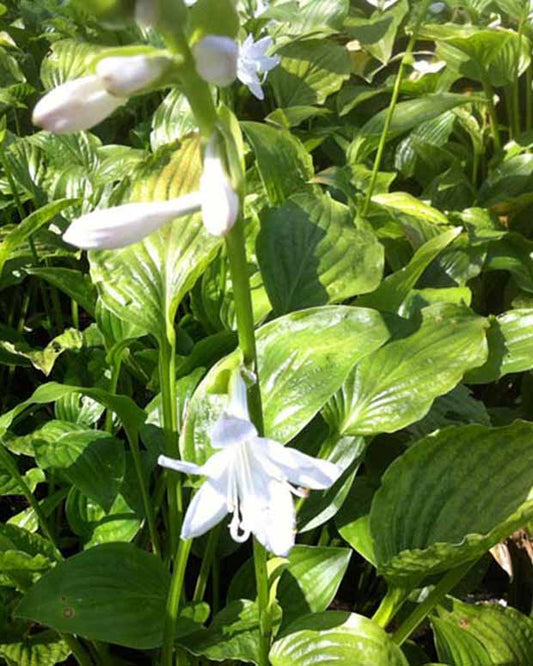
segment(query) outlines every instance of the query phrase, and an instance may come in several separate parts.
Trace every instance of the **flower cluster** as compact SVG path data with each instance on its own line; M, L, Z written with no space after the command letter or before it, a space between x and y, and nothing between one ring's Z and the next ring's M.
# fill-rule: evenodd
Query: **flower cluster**
M182 528L181 538L190 539L202 535L223 519L229 512L232 516L229 527L232 538L238 542L244 542L252 534L271 552L279 556L286 556L295 542L295 511L291 495L306 496L306 489L327 489L337 480L341 472L339 467L330 462L317 459L272 440L260 437L249 416L246 394L246 384L237 370L231 378L227 408L211 430L211 444L217 451L201 466L163 456L159 456L159 464L175 471L207 477L189 505Z

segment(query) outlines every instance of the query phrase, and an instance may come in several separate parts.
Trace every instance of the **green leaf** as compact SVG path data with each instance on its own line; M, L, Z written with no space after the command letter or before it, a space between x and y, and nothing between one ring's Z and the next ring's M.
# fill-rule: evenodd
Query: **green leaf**
M283 316L257 330L258 370L261 383L266 436L285 443L293 438L313 417L343 382L348 372L357 361L381 346L389 336L386 324L378 313L371 310L341 306L325 306ZM239 352L235 352L214 366L199 386L190 403L180 441L180 446L184 459L204 462L209 454L209 433L226 402L226 385L219 386L222 376L239 363ZM221 387L225 395L220 395Z
M449 93L430 94L417 99L400 102L396 105L388 135L389 139L406 132L458 106L470 104L474 101L472 97ZM387 107L371 118L361 129L362 137L381 136L384 126L388 111Z
M326 610L334 599L350 561L351 550L344 548L323 547L296 545L291 549L279 579L276 598L283 612L283 626L303 615ZM231 601L239 598L256 599L256 590L252 559L248 560L239 570L232 579L228 597Z
M460 25L448 23L443 25L425 25L420 32L420 38L437 41L438 55L464 76L479 81L485 80L497 87L505 86L512 82L526 70L530 62L531 45L528 38L523 33L520 37L516 32L500 28L494 29L483 29L470 25Z
M406 0L402 0L386 11L377 10L367 19L356 14L349 17L346 23L346 29L351 38L358 41L362 48L367 51L375 58L379 60L382 64L386 64L390 59L399 26L409 10L409 6Z
M179 90L172 90L163 101L154 114L152 121L152 131L150 137L151 148L155 151L162 146L177 140L182 140L184 136L196 129L196 124L186 97Z
M41 578L26 594L14 612L16 616L40 623L61 632L76 634L94 640L102 641L139 649L152 649L160 646L162 642L162 633L169 579L168 573L160 559L129 544L104 544L70 558L59 564L50 572Z
M205 230L199 214L182 217L165 225L159 230L140 242L121 250L90 252L92 278L106 307L118 317L127 321L134 321L135 325L161 339L166 337L168 328L172 328L177 308L183 297L192 287L213 257L222 241ZM169 147L158 152L148 162L136 181L129 201L146 201L170 199L197 189L200 170L198 139L192 138L183 142L177 151Z
M125 467L125 455L123 442L111 436L107 433L95 430L88 430L66 433L53 442L36 446L36 459L39 466L45 469L49 468L60 469L67 479L82 492L99 503L105 510L109 510L118 493L124 477Z
M78 199L61 199L52 202L38 209L23 220L4 237L0 250L0 274L1 274L5 263L10 257L10 253L30 238L37 231L65 209L77 203Z
M326 39L311 39L290 42L277 49L276 54L282 57L280 63L271 73L268 79L273 88L277 104L280 107L323 105L328 96L338 91L349 77L350 73L350 63L347 49L342 45Z
M38 535L29 532L14 525L0 524L0 572L27 572L48 570L56 558L53 546L49 541Z
M53 631L45 631L25 636L20 638L16 638L11 641L0 639L0 655L10 663L16 664L20 666L54 666L65 661L70 654L70 650L66 643Z
M87 313L94 317L96 304L96 290L89 277L80 271L61 267L30 267L25 269L25 272L43 279L50 284L56 287L79 304Z
M495 664L528 664L533 662L533 620L511 607L504 607L494 604L469 604L453 599L449 608L445 605L438 610L438 617L430 618L440 659L451 664L463 665L470 664L490 665Z
M56 87L69 80L78 78L90 74L90 62L95 55L105 47L71 39L64 39L54 43L48 56L42 61L41 72L41 79L46 90Z
M381 487L374 497L370 514L370 529L374 542L379 571L386 577L401 581L418 581L428 575L444 571L478 558L487 550L533 518L533 471L530 463L533 426L529 423L517 421L513 425L500 428L492 428L476 425L448 428L419 441L393 463L383 477Z
M19 358L24 361L29 360L32 365L41 371L47 376L51 373L58 357L66 351L71 350L80 350L83 345L83 336L77 329L67 329L48 344L45 349L41 350L32 349L25 343L13 343L4 341L0 341L0 350L6 352L12 356L12 361L14 365L18 364L15 359ZM10 365L9 361L5 361Z
M272 127L265 124L253 122L245 122L241 125L256 155L258 169L269 200L272 205L282 205L289 196L302 188L314 174L312 159L299 139L286 130Z
M425 270L444 248L448 246L461 232L461 228L453 228L431 239L418 248L409 263L402 269L386 277L376 290L358 300L359 305L395 313L400 312L402 305L408 297Z
M206 657L214 661L223 661L227 659L254 663L259 665L259 647L260 643L259 624L259 616L256 603L246 600L233 601L215 616L209 628L179 639L178 643L195 655ZM279 622L279 612L277 618Z
M491 324L487 334L487 338L489 354L487 360L484 365L469 372L466 377L467 383L489 383L499 379L506 374L522 372L533 368L533 310L527 309L516 309L504 313L490 320Z
M284 636L275 642L270 653L271 666L312 666L318 661L325 666L351 663L360 666L409 666L400 649L379 626L366 617L352 613L331 611L318 614L309 615L293 623L286 631Z
M533 186L533 154L521 154L510 158L504 161L492 170L480 189L477 205L492 209L502 215L512 212L531 204L532 200L531 190Z
M371 231L356 229L350 210L327 195L298 194L293 196L279 208L269 208L262 217L261 228L257 241L257 255L267 291L275 312L279 315L307 307L342 301L355 295L371 291L377 287L382 276L384 257L383 247Z
M342 434L372 434L382 432L394 432L422 418L428 411L435 398L448 392L458 384L466 371L482 364L487 354L485 336L486 320L473 314L466 308L450 304L438 304L422 310L422 322L418 330L405 337L395 340L365 358L356 366L335 398L338 426Z

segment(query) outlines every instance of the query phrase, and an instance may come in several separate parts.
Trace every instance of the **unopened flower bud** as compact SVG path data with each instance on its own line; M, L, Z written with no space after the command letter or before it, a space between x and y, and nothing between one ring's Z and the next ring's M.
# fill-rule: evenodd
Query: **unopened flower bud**
M202 207L203 222L208 232L216 236L223 236L233 227L239 212L239 197L233 188L225 170L224 166L215 146L215 136L210 140L205 153L203 171L200 184Z
M109 250L122 248L137 242L149 235L165 224L181 216L198 211L201 205L199 192L194 192L169 201L145 203L132 203L108 209L96 210L73 221L62 237L65 242L85 250Z
M235 79L237 75L237 66L239 51L238 46L235 41L228 37L216 35L208 35L201 39L193 48L193 53L198 74L207 82L220 86L226 86L231 84Z
M127 101L125 98L114 96L107 92L98 76L88 76L67 82L50 91L39 101L34 110L32 118L34 124L56 134L72 133L89 129L99 123L113 113L116 109Z
M163 57L149 57L143 54L134 56L110 56L99 61L96 67L96 72L107 92L116 96L128 97L156 83L162 76L167 66L168 60Z

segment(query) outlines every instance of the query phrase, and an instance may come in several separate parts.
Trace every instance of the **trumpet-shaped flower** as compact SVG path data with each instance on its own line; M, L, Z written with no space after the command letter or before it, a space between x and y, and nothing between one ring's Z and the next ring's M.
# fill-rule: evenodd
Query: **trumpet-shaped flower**
M216 148L216 139L214 135L209 142L205 151L203 169L200 185L201 202L203 222L208 232L216 236L223 236L233 227L239 212L239 197L233 189L224 167L222 160Z
M193 48L193 53L198 74L206 81L221 87L230 85L235 80L237 73L237 65L239 50L237 43L232 39L228 37L216 35L207 35L198 42Z
M261 38L255 43L250 33L240 47L237 68L237 75L240 81L249 88L252 93L260 100L264 100L264 95L261 84L260 74L267 73L279 64L280 60L280 56L267 56L266 53L272 45L272 38L268 36Z
M279 556L286 556L295 542L295 511L291 494L306 496L300 488L323 489L330 487L340 475L341 469L329 462L317 459L269 439L259 437L256 429L250 420L246 400L246 387L239 373L235 373L232 378L228 408L216 423L211 433L211 443L217 451L201 466L160 455L159 465L181 472L208 477L192 500L186 513L181 534L183 539L194 538L204 534L231 512L230 533L235 541L242 542L248 539L251 533L270 551Z
M163 57L149 57L141 54L134 56L112 56L104 58L97 63L96 72L107 92L115 96L128 97L152 85L160 79L168 65L167 59Z
M201 205L200 194L196 192L171 200L160 202L127 204L108 209L96 210L73 221L63 236L65 242L85 250L106 249L119 249L137 242L152 233L160 227L176 218L199 210Z
M48 92L35 106L32 119L34 124L56 134L63 134L72 133L88 129L102 121L128 100L126 98L112 95L106 90L103 82L99 76L93 75L69 81Z

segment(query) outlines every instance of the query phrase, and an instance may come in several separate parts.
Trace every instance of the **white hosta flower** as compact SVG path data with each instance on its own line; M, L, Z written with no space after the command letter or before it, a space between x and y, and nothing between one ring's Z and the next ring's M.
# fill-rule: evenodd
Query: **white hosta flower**
M206 476L206 480L191 501L185 516L181 535L184 540L202 535L223 519L229 513L233 514L229 530L233 539L238 542L246 541L251 533L271 552L279 556L286 556L295 542L295 512L291 494L306 495L300 488L323 489L330 487L339 477L342 470L332 463L314 458L272 440L259 437L249 418L246 401L246 388L239 374L233 375L228 408L215 425L211 434L211 443L218 451L202 466L161 456L158 461L160 465L185 473Z
M367 0L368 4L372 5L373 6L382 11L384 11L391 7L399 1L397 0Z
M208 232L216 236L224 235L233 227L239 212L239 197L234 190L228 177L222 160L216 148L216 136L214 135L208 143L204 156L203 171L200 183L201 206L204 225Z
M142 54L134 56L112 56L104 58L97 63L96 72L107 92L118 97L128 97L155 83L163 75L168 63L167 59L162 57L148 57Z
M56 134L72 133L88 129L101 122L127 101L126 97L113 96L106 90L100 77L93 75L69 81L55 88L46 94L37 104L34 109L32 119L34 124Z
M119 249L137 242L155 231L163 225L181 216L189 214L199 210L201 205L200 195L197 191L172 200L162 202L142 203L132 203L108 209L96 210L73 221L63 236L65 242L85 250Z
M239 52L239 48L236 42L232 39L228 37L216 35L208 35L201 39L193 48L193 53L198 74L207 82L220 86L228 86L234 81L237 75L237 64Z
M272 38L268 36L260 39L256 42L253 41L253 37L250 33L240 47L237 69L237 75L240 81L249 88L252 93L260 100L264 100L264 94L261 87L261 80L259 75L268 72L278 65L280 61L280 56L267 56L266 53L272 45Z

